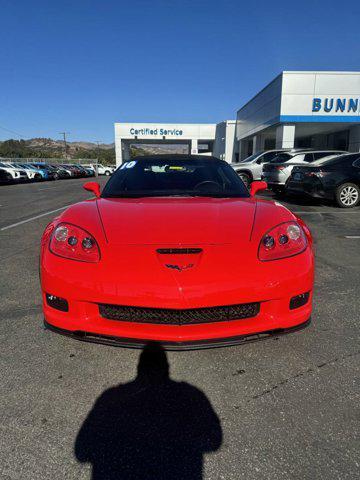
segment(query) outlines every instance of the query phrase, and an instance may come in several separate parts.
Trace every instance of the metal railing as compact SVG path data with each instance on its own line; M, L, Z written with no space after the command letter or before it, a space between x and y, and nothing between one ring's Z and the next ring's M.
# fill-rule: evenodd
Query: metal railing
M80 165L98 165L98 158L92 159L91 158L81 159L57 158L49 158L35 157L31 158L9 157L0 157L0 161L15 163L38 163L57 164Z

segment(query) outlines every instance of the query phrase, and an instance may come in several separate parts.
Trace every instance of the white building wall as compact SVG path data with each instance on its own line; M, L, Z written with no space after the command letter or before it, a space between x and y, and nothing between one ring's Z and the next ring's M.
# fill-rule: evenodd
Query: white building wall
M214 139L215 137L216 124L173 124L151 123L115 123L115 141L121 139L131 139L136 140L136 138L140 140L163 140L165 136L165 140L190 140L194 139L203 140Z
M290 119L281 119L282 121L291 120L298 122L332 121L336 122L349 120L352 121L360 121L360 72L283 72L282 79L281 112L281 116L291 116L296 118ZM358 106L354 112L354 108L350 108L350 99L358 100ZM345 108L339 108L344 101ZM326 111L326 106L328 110L331 105L330 111Z
M124 146L129 144L132 139L134 144L149 141L159 141L160 144L162 140L170 141L168 140L179 141L190 141L192 153L197 153L197 147L198 141L206 140L211 141L215 140L216 128L216 124L172 124L150 123L115 123L115 139L116 161L118 166L124 161L123 154Z
M360 148L360 131L357 127L360 123L360 72L323 72L315 71L303 72L285 71L272 82L237 112L236 140L240 150L240 158L244 158L249 152L248 145L252 145L254 152L262 149L262 135L268 135L271 130L274 136L276 126L276 146L282 148L294 146L296 138L303 136L312 137L318 135L316 143L326 143L326 135L343 130L349 130L349 149L353 151Z
M236 136L237 140L253 135L262 130L275 123L280 114L281 100L282 74L275 79L237 112L236 129Z
M129 158L129 154L125 151L132 139L134 144L148 141L158 141L160 144L162 140L189 141L192 154L198 154L198 143L202 141L214 141L213 154L214 155L230 163L234 160L234 152L235 120L230 120L215 124L177 124L131 123L127 124L115 123L115 143L117 166Z
M288 72L286 70L237 112L237 121L236 136L237 140L252 136L270 126L279 123L318 122L335 123L346 122L360 123L360 72Z
M217 124L216 129L215 139L213 149L213 155L218 158L222 160L225 160L226 143L226 122L224 121Z
M228 163L232 163L235 161L236 145L235 139L236 121L234 120L229 120L231 121L226 121L226 140L225 155L225 159Z
M219 123L216 127L215 142L214 140L213 155L216 157L229 163L233 163L235 155L235 134L236 120L228 120Z

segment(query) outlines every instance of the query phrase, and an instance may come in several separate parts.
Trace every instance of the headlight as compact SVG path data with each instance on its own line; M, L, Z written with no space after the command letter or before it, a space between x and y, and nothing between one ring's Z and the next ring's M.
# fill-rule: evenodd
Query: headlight
M59 256L70 259L84 262L97 263L100 259L100 249L94 237L88 232L81 228L71 224L65 223L61 223L54 230L50 240L49 248L52 253Z
M302 253L306 248L308 244L306 236L301 225L294 221L283 223L273 228L263 236L260 242L258 250L258 258L262 261L268 261L280 259L293 256Z

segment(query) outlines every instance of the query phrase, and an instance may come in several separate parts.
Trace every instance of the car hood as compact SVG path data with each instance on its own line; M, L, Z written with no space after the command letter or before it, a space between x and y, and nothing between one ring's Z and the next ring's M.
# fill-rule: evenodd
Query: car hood
M0 167L3 169L9 171L17 172L21 171L17 168L11 166L8 166L4 167Z
M106 238L110 244L167 245L201 245L238 243L249 241L254 221L256 202L253 198L235 199L203 198L199 197L193 198L159 198L123 199L110 199L102 198L97 201L98 210Z

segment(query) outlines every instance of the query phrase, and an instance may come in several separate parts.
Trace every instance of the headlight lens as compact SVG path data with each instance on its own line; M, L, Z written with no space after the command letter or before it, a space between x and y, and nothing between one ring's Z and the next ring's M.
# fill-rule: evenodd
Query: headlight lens
M71 224L65 223L60 223L55 229L51 237L49 248L52 253L59 256L70 259L84 262L97 263L100 259L100 249L94 237L88 232L81 228Z
M306 236L302 227L297 222L293 221L280 224L272 229L263 236L259 244L258 255L259 260L264 261L270 261L290 257L302 253L306 248L308 244Z

